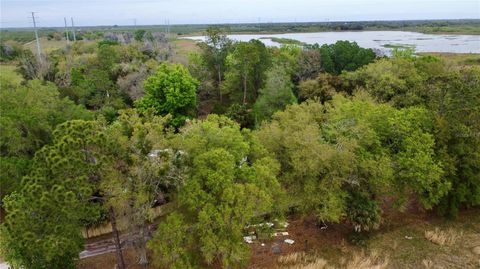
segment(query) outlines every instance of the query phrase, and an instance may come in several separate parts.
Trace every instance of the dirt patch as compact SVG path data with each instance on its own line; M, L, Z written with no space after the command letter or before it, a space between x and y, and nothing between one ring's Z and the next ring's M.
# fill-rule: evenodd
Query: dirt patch
M368 253L378 252L380 256L388 258L389 262L388 268L396 269L405 268L424 268L428 265L433 266L428 268L480 268L480 255L474 253L473 249L480 246L480 209L462 212L456 220L447 220L434 214L419 211L415 213L400 213L388 212L388 221L385 221L380 230L371 233L370 237L366 239L366 245L362 247L351 244L347 239L353 228L345 224L328 224L328 229L322 229L313 218L290 218L287 230L290 235L274 237L270 240L256 241L249 245L251 249L251 257L246 268L267 269L282 268L278 261L279 257L300 252L323 259L330 265L337 266L356 253L364 252ZM454 229L462 232L462 236L452 246L434 244L425 238L425 231L436 228L444 230L449 229ZM103 269L113 268L115 261L115 253L111 253L81 260L77 268L82 269ZM137 266L133 249L129 249L125 252L127 268L142 268ZM295 241L292 245L285 243L284 239L291 239ZM149 266L146 269L152 269L157 267Z
M328 257L335 253L341 254L347 243L345 240L352 228L344 224L330 224L326 229L322 229L317 223L313 217L303 219L298 219L290 220L289 225L287 230L289 234L288 236L282 236L274 237L270 240L256 241L251 245L251 258L248 268L278 268L279 264L277 263L278 257L298 252L313 253L328 253ZM284 242L285 239L291 239L295 242L291 245ZM274 253L279 251L281 253Z

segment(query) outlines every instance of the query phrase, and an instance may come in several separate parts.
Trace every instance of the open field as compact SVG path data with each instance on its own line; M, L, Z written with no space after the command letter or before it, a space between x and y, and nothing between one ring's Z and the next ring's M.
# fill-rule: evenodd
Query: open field
M459 53L421 53L419 54L426 55L432 55L441 58L450 63L454 65L463 66L469 66L480 65L480 54L472 53L461 54Z

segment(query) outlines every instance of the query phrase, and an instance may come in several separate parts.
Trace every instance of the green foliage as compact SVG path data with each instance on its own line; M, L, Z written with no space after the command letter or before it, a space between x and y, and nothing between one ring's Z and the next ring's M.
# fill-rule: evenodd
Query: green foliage
M295 80L298 81L306 80L315 78L319 75L322 70L322 66L320 50L316 49L303 49L296 59L296 66L294 74Z
M159 67L154 75L150 76L144 83L145 96L135 102L135 106L142 112L149 108L153 108L158 114L163 115L172 114L171 126L180 127L188 118L194 114L194 110L196 106L196 90L198 86L198 82L191 76L186 68L180 65L163 63Z
M205 42L200 44L201 52L201 57L203 62L207 69L210 73L209 77L215 81L218 89L224 78L224 74L226 70L226 59L231 49L232 45L232 41L229 39L221 28L210 27L206 31L206 38Z
M139 264L143 265L148 264L146 249L146 245L148 238L148 223L154 220L150 210L160 198L164 200L170 196L183 182L182 158L181 154L168 148L168 134L165 130L168 117L153 116L150 112L141 117L135 110L127 110L122 112L117 121L110 126L106 132L111 141L110 155L113 165L104 168L101 187L102 192L106 198L107 204L113 208L118 222L121 227L125 227L130 234L130 239L133 243L137 252Z
M354 224L355 230L357 232L363 231L367 231L373 228L377 229L381 221L381 214L382 212L379 203L381 202L374 199L371 195L367 193L363 193L359 190L354 190L350 192L347 202L347 215L348 221Z
M436 140L437 154L444 164L447 180L452 184L452 189L440 204L440 212L449 216L456 216L460 208L480 205L480 84L480 69L476 67L471 69L465 69L448 75L445 80L438 83L438 91L430 103L436 115Z
M191 239L191 237L185 235L189 235L189 227L185 222L182 215L175 213L171 213L159 226L152 239L148 243L148 247L153 250L154 263L165 268L180 269L186 269L195 268L192 264L192 254L188 252L188 247L194 243L187 241Z
M251 128L254 124L254 119L252 116L251 112L246 105L241 104L237 103L233 103L230 107L229 106L225 114L225 116L226 116L235 121L243 128Z
M227 268L244 264L248 256L249 250L243 242L243 228L257 215L267 213L272 209L273 195L281 189L275 178L279 168L272 159L262 156L249 136L244 136L240 130L239 125L224 117L211 115L204 121L195 121L189 125L185 126L178 138L178 146L186 152L191 169L185 186L180 190L178 202L181 217L172 217L171 221L161 224L155 237L161 240L158 245L149 245L154 248L154 252L162 256L156 259L171 266L179 266L177 262L184 264L198 264L199 260L189 258L197 255L201 263L222 265ZM184 218L185 224L180 224L179 234L166 235L175 238L174 248L167 247L169 243L162 239L161 232L171 230L171 222ZM180 249L185 251L182 256L175 255ZM180 257L179 262L171 257ZM187 225L188 229L182 225Z
M292 91L293 85L288 74L285 69L280 66L268 71L265 87L260 90L260 96L256 101L254 107L255 121L260 124L262 121L270 119L274 112L284 109L287 105L295 103L297 101Z
M21 56L24 52L22 47L19 43L12 41L8 42L1 42L0 45L0 62L5 62L14 60Z
M252 40L248 42L241 42L235 43L233 50L227 57L227 72L225 75L225 80L222 86L223 92L231 94L241 100L242 104L247 104L247 102L252 102L257 98L259 89L263 87L265 82L267 69L270 67L271 62L269 53L263 42L256 40ZM239 93L241 93L242 98L238 98Z
M258 133L259 139L269 151L273 153L281 165L282 175L280 179L282 184L286 187L293 204L297 206L305 213L314 214L318 219L326 221L339 221L344 213L345 204L344 199L346 194L342 189L343 179L348 173L350 169L346 163L350 163L352 155L349 149L351 145L346 142L340 141L334 145L327 144L322 137L320 126L324 120L324 107L320 104L313 102L307 102L302 104L289 106L285 111L275 113L271 123L264 124Z
M474 206L479 204L479 174L478 137L479 116L478 108L480 103L478 95L480 85L478 67L468 68L460 70L453 68L438 58L430 56L413 57L409 51L400 53L395 53L393 58L380 60L351 73L342 74L344 82L352 88L362 88L366 90L379 100L385 102L390 102L397 107L423 106L429 109L421 111L414 109L405 110L405 113L424 114L430 114L430 127L426 128L418 125L406 126L407 130L399 131L396 135L403 136L408 133L410 137L405 143L402 150L409 153L414 159L405 159L400 154L398 161L406 168L398 175L405 180L415 181L425 183L440 176L442 181L446 181L445 185L432 186L425 190L425 197L424 206L430 208L440 202L440 210L443 214L454 216L458 213L459 208L466 206ZM429 160L431 155L442 163L441 169ZM434 152L426 151L425 145L434 145ZM409 169L413 167L418 171L425 170L419 174L413 174ZM431 135L419 134L418 129L427 130ZM405 115L403 116L410 118L416 117ZM415 152L420 149L423 153Z
M335 94L342 89L342 81L340 77L328 74L329 73L321 73L314 79L307 80L300 82L299 87L298 93L300 98L304 100L311 99L317 99L323 103L327 101L332 99Z
M135 40L140 42L144 40L144 35L145 37L146 30L141 29L134 31L134 38Z
M324 70L329 73L338 75L344 71L353 71L374 61L376 56L372 49L365 49L358 46L356 42L342 41L338 41L334 44L329 45L325 44L320 47L321 63Z
M324 221L340 221L345 215L361 231L378 226L380 219L379 205L381 201L376 199L386 195L396 197L401 206L410 198L411 193L415 193L424 207L430 209L446 194L451 185L442 178L443 171L440 164L435 158L432 131L432 120L425 109L415 108L397 110L387 105L378 105L364 94L360 94L352 99L336 96L324 105L312 101L290 106L284 111L275 114L271 123L264 124L258 133L259 139L269 151L273 152L282 166L281 182L287 189L293 202L306 214L314 212L318 219Z
M364 89L379 100L383 102L391 102L398 107L402 107L414 105L422 103L422 97L427 94L424 84L426 78L421 75L415 67L415 62L409 58L397 57L390 59L381 59L372 64L366 66L352 73L347 73L342 76L346 82L352 88L360 88Z
M5 195L16 189L20 182L21 177L28 171L30 160L38 149L51 141L51 136L53 131L57 125L68 120L75 119L89 119L93 116L82 107L65 98L60 98L57 88L51 83L43 83L37 80L33 80L22 86L14 86L7 83L2 83L2 91L0 91L0 154L1 172L0 179L1 199Z
M83 238L80 230L84 223L99 217L99 207L89 202L98 182L98 171L103 162L99 150L105 141L99 125L95 122L76 120L63 123L55 130L52 145L46 146L36 153L33 166L30 173L22 179L22 188L5 198L5 208L7 216L0 229L2 239L0 246L2 256L11 264L28 268L74 268L79 253L83 248Z

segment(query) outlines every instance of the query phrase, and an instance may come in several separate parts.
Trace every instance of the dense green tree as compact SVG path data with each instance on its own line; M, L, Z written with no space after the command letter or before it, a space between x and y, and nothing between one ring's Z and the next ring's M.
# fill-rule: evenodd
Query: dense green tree
M229 39L221 28L211 27L206 30L206 40L199 45L201 49L201 55L203 62L209 71L210 71L211 77L216 83L216 85L219 90L219 96L221 101L222 94L220 90L220 86L223 80L226 69L226 62L227 56L231 49L233 42Z
M102 192L106 198L107 204L113 207L119 225L129 232L130 239L137 252L138 263L142 265L148 264L146 245L149 235L148 224L153 221L152 207L161 201L165 202L169 195L181 185L183 177L181 161L182 157L180 153L174 152L168 148L168 134L165 130L168 117L154 116L148 113L142 117L133 110L122 111L117 121L110 125L106 135L112 140L111 157L115 160L113 165L108 167L104 170L102 182Z
M304 80L314 79L319 75L322 70L321 59L321 55L319 49L306 49L308 48L302 50L298 56L296 61L297 61L295 70L294 75L295 81L298 82Z
M263 87L266 79L266 72L270 65L270 56L268 50L262 42L257 40L252 40L248 42L241 42L235 43L233 50L227 57L227 71L225 75L225 80L222 86L224 92L231 93L235 97L241 92L241 100L242 104L247 104L248 101L253 102L257 98L259 89Z
M190 242L193 238L189 236L189 226L184 220L182 215L174 212L167 217L158 228L153 237L148 243L148 247L153 251L153 257L154 263L166 268L177 269L194 269L194 255L189 252L189 248L194 242Z
M115 83L118 75L115 70L120 61L120 57L117 51L119 46L115 45L99 43L95 56L88 61L77 63L67 72L70 73L70 84L62 90L62 93L78 103L84 105L88 108L96 110L113 110L115 111L125 107L125 98L120 91Z
M292 203L297 206L306 214L314 213L321 221L338 221L346 215L359 231L377 226L380 218L381 197L385 195L397 198L399 205L404 205L414 193L424 208L431 209L449 190L450 184L443 179L441 165L435 157L432 121L427 110L415 107L399 110L386 105L378 105L363 93L351 100L337 95L324 105L311 101L288 107L285 111L274 114L272 122L263 125L258 134L259 138L268 150L272 151L282 166L282 174L281 181L291 195Z
M145 39L144 38L146 31L142 29L141 29L134 31L134 39L137 41L141 42Z
M270 118L275 111L282 110L289 104L296 103L296 98L293 93L293 84L290 79L290 76L282 66L278 66L268 71L265 87L260 90L260 97L255 101L254 109L255 121L259 123Z
M163 63L158 68L155 74L147 78L144 84L145 95L140 99L135 102L135 106L142 112L149 108L153 108L158 114L163 115L172 114L171 125L177 127L181 126L187 118L193 116L196 105L196 91L199 83L191 76L186 68L180 65Z
M479 120L478 111L479 103L478 90L480 86L478 68L464 68L460 70L432 56L424 56L414 57L411 50L404 52L395 52L392 58L380 60L351 73L344 73L342 77L347 87L364 89L372 94L377 99L384 102L390 102L397 107L423 106L429 109L428 113L434 120L433 128L434 142L430 138L428 144L434 143L436 159L442 162L443 177L451 186L447 196L443 196L439 208L442 213L452 216L456 215L461 207L478 205L480 180L478 176L479 166L479 158L477 153L478 137L474 134L478 133ZM416 131L414 125L411 129L413 135ZM412 146L413 148L422 147L423 145ZM415 138L410 142L415 144Z
M97 122L89 121L75 120L60 124L54 132L52 144L44 147L36 153L31 171L28 175L23 178L20 190L14 192L5 198L6 219L0 228L1 238L0 247L2 255L10 264L30 268L74 268L79 253L83 248L83 238L81 232L83 225L91 220L99 217L100 211L98 204L90 202L98 184L99 170L104 162L101 153L101 149L105 142L101 127Z
M320 47L321 63L324 70L329 73L338 75L343 71L353 71L374 61L374 59L377 57L372 49L367 49L359 47L356 42L342 41L338 41L334 44L329 45L325 44Z
M436 85L431 87L437 89L430 103L431 109L436 115L436 140L437 154L444 164L445 176L453 187L446 197L440 202L440 211L444 214L450 216L456 216L460 208L480 205L480 69L476 67L446 73L441 79L437 79Z
M424 84L425 78L421 76L415 66L415 62L409 58L399 57L395 57L391 59L381 59L360 69L355 72L347 73L342 76L347 86L353 89L358 88L364 89L380 101L385 102L391 102L398 107L404 107L424 103L421 96L428 93L426 91L422 93L425 89Z
M342 81L340 77L336 76L326 73L320 73L315 79L311 79L300 82L298 92L299 98L303 100L312 99L316 98L323 103L331 99L333 95L342 90Z
M322 137L320 126L325 119L324 108L321 104L308 101L299 105L291 105L284 111L275 113L271 123L264 124L258 133L259 139L268 150L273 153L281 165L282 175L279 180L287 190L293 205L300 208L303 213L315 215L320 221L339 221L344 214L346 192L342 188L343 183L352 168L349 164L353 161L353 155L351 151L352 144L347 141L339 141L333 145L328 144Z
M159 257L155 258L160 263L169 267L178 268L182 266L217 264L229 269L245 263L249 250L243 242L243 228L257 216L271 211L273 206L274 194L281 190L276 178L279 166L271 159L266 157L265 153L248 133L242 134L239 125L227 118L211 115L204 121L196 121L184 127L178 138L179 147L183 149L191 168L185 185L180 191L178 201L179 215L174 215L166 222L160 224L159 229L154 237L155 243L149 245ZM173 233L168 233L177 223L181 227ZM168 242L162 238L172 238Z
M298 59L302 53L302 49L298 46L289 45L285 45L279 48L273 47L268 47L271 54L272 67L279 67L283 68L290 77L294 79L295 78L299 62L298 63Z
M33 80L22 86L15 86L11 85L7 82L2 82L2 89L0 93L0 168L0 200L5 195L16 189L19 184L22 177L28 170L31 161L36 151L51 141L53 131L57 125L68 120L75 119L88 119L93 116L81 106L76 105L71 101L65 98L60 98L58 90L53 83L43 83L38 80Z

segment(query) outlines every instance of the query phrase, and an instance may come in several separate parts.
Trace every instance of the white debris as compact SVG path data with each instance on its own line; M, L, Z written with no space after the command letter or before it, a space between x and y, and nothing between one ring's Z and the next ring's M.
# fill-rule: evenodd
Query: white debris
M412 240L414 238L410 236L405 236L405 239Z
M244 227L247 229L251 227L262 227L266 226L270 228L274 226L274 224L269 222L265 222L267 223L263 223L248 225Z
M256 239L256 237L254 236L247 236L243 237L243 238L246 243L251 244L254 242L252 241Z
M262 242L261 246L265 246L264 242L263 244Z
M294 240L290 239L285 239L284 242L290 245L292 245L294 242Z
M273 236L287 236L290 234L287 232L277 232L273 233Z

